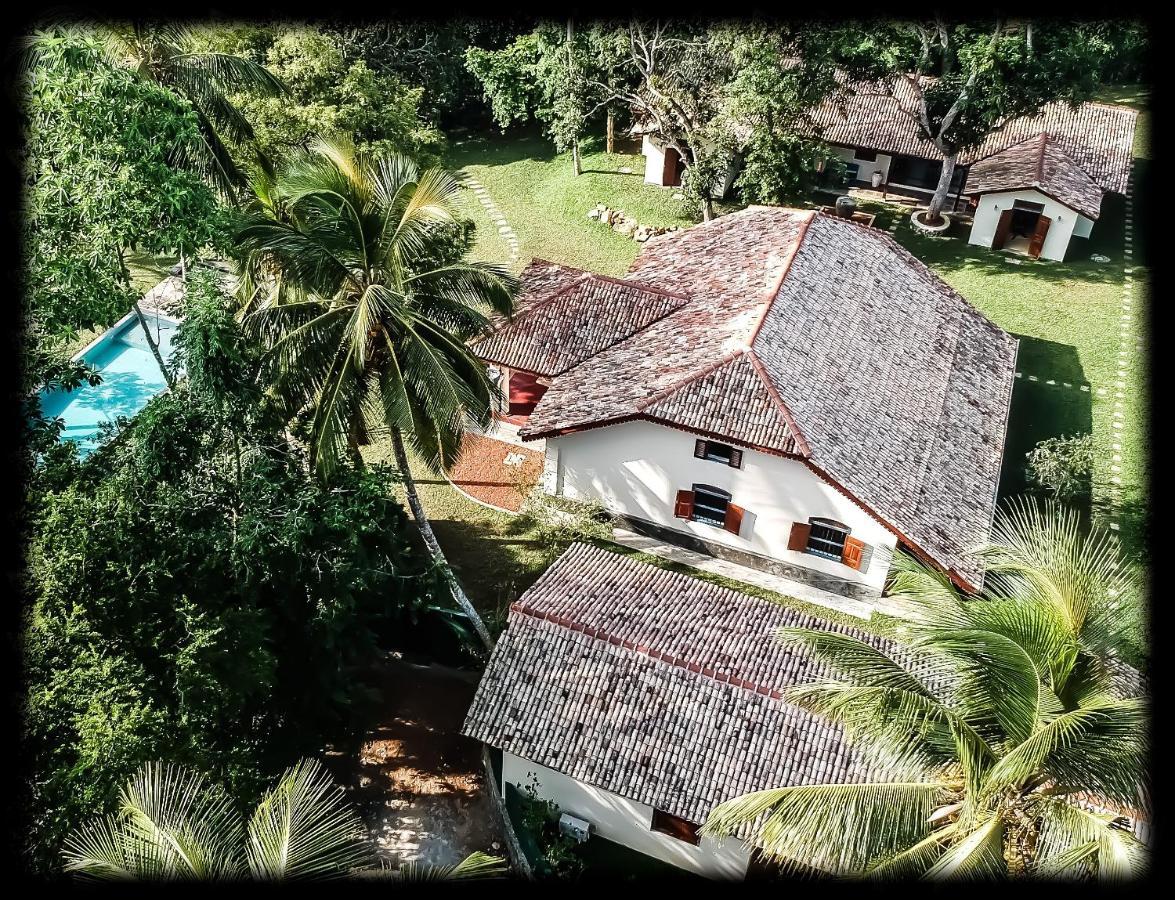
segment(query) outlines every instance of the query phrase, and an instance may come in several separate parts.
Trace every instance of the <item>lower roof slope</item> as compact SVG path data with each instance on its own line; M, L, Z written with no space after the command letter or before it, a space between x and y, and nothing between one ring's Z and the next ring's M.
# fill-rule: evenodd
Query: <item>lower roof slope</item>
M911 658L883 639L588 545L575 544L511 608L507 629L494 649L462 729L469 736L580 780L700 824L717 804L753 790L801 784L862 781L872 764L848 745L839 726L782 699L787 688L830 675L804 650L782 646L771 634L779 627L821 628L858 637L909 662ZM937 687L939 682L923 668L921 677Z

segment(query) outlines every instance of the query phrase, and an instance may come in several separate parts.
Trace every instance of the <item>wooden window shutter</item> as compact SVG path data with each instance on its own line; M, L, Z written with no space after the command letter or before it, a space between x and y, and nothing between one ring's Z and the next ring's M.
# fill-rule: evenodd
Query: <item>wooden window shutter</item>
M744 513L744 509L732 503L728 503L723 526L725 530L737 536L741 530Z
M674 516L678 518L691 519L693 515L694 497L694 492L690 490L679 490L676 495Z
M741 468L742 466L743 451L739 449L732 449L729 464L732 467L737 468Z
M847 566L854 569L860 569L862 561L863 552L865 545L863 542L848 535L846 538L842 555L842 562Z
M1039 218L1029 245L1028 255L1033 258L1039 258L1048 231L1052 220L1048 217L1042 215Z
M704 459L707 454L707 440L699 439L695 441L694 457Z
M810 525L805 522L797 522L793 524L789 538L788 549L795 551L802 551L806 549L810 532Z

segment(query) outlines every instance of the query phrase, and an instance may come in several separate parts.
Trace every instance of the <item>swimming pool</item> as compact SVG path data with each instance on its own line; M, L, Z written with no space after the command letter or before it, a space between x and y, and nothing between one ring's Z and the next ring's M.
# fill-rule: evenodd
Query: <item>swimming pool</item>
M100 425L112 423L120 416L131 417L144 407L150 399L166 388L166 381L148 344L136 315L133 311L72 358L83 361L102 375L102 383L96 386L85 384L72 391L42 390L40 398L42 413L47 419L62 418L65 424L61 439L76 442L80 456L86 456L98 446ZM170 317L143 312L164 360L170 362L173 336L178 322Z

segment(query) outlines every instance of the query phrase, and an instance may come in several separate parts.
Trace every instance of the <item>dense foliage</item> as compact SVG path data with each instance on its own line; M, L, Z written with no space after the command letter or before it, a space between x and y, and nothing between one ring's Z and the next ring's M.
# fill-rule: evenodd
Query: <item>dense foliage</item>
M437 162L444 143L443 135L422 112L425 88L419 81L409 82L389 67L373 68L363 54L363 44L343 42L337 33L310 25L283 25L264 29L252 27L206 31L202 39L212 46L252 56L285 85L286 93L276 96L244 91L231 96L252 125L259 152L279 164L291 151L306 148L317 135L340 135L354 142L359 148L373 153L402 152L426 162Z
M197 174L177 166L178 159L201 140L196 116L189 106L170 91L111 64L98 42L75 34L44 37L39 43L38 62L29 75L26 105L26 204L23 228L29 325L48 340L94 326L108 324L127 312L134 297L125 255L134 248L150 253L192 252L219 239L222 222L214 196Z
M215 305L222 302L208 277L190 292L191 315L176 338L192 377L184 387L155 399L119 435L83 464L60 449L35 478L29 560L32 603L26 636L28 752L33 768L31 851L40 866L52 865L66 831L87 816L110 809L119 783L146 760L164 758L218 773L239 797L253 794L263 776L295 755L318 750L324 733L338 734L364 699L364 670L377 659L380 638L395 632L400 612L429 597L431 580L415 576L402 509L389 498L389 474L381 470L340 472L329 490L309 475L304 459L249 416L253 362Z
M1091 433L1051 438L1041 442L1028 455L1028 473L1030 480L1060 500L1075 500L1089 495L1097 449Z
M988 570L982 595L964 598L943 575L904 556L897 559L893 595L910 608L898 631L901 647L879 647L856 637L813 629L780 629L777 637L808 652L828 667L829 676L788 690L788 700L839 724L872 771L861 783L820 783L763 790L722 803L713 811L705 829L725 835L744 825L764 849L784 865L806 864L834 874L875 878L982 879L1002 877L1132 879L1146 871L1149 850L1128 828L1128 818L1150 817L1146 684L1121 661L1137 651L1140 599L1138 577L1121 562L1115 540L1103 533L1082 534L1077 513L1051 505L1021 502L997 519L990 544L980 551Z

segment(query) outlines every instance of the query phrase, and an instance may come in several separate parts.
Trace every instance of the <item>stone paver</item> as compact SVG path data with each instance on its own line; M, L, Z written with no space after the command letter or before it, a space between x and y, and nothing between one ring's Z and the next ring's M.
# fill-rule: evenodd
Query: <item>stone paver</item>
M465 180L465 185L474 192L501 236L507 241L511 261L516 261L519 257L518 241L515 232L509 224L501 211L496 205L485 187L475 179L467 176Z

